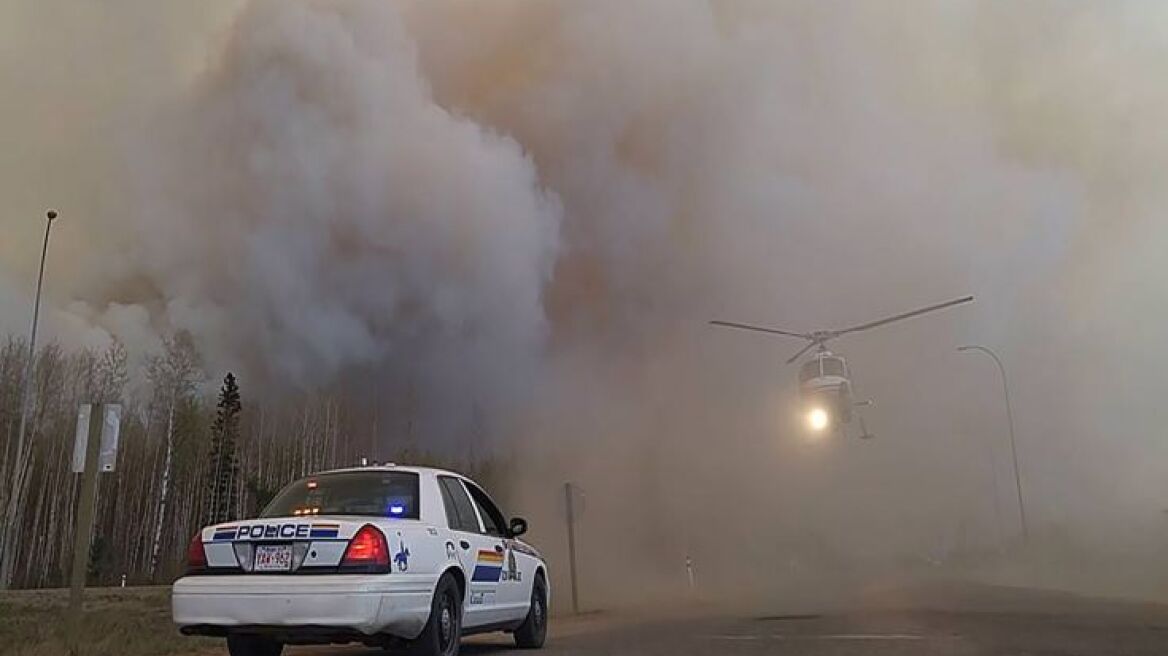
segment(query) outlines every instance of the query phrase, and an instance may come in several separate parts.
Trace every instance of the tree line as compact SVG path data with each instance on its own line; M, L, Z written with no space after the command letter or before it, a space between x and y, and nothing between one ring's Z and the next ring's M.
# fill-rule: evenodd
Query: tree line
M246 386L226 371L215 393L189 334L179 333L164 340L162 351L146 358L144 389L130 390L129 354L116 340L103 351L69 349L50 343L36 351L29 376L27 429L22 443L19 427L28 345L19 337L7 336L0 346L0 587L33 588L66 585L70 571L80 477L70 471L78 408L82 403L120 403L123 407L116 471L100 475L88 577L91 585L167 583L182 574L187 544L200 526L256 515L285 483L315 471L357 464L361 458L378 455L405 462L453 466L489 481L501 462L488 458L450 460L419 449L414 435L385 436L370 408L335 390L323 390L249 403Z

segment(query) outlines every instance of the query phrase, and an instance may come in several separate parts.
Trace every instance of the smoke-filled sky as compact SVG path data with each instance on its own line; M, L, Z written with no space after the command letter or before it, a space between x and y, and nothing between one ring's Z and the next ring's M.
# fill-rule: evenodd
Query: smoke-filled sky
M179 4L124 0L99 6L51 0L0 5L0 235L0 331L25 331L45 207L60 209L47 272L47 332L64 343L99 346L115 335L141 355L174 330L191 331L208 365L301 391L370 372L420 391L425 424L457 447L459 430L474 421L562 453L564 475L662 502L664 525L732 479L729 497L775 499L793 533L811 524L831 542L919 547L994 528L990 476L997 473L1007 532L1016 530L1003 412L992 361L953 351L962 342L997 348L1011 370L1021 457L1033 521L1066 524L1103 539L1119 522L1150 535L1162 530L1168 494L1168 457L1159 389L1164 365L1168 187L1158 179L1168 163L1168 89L1160 72L1168 54L1168 7L1154 2L781 2L774 0L451 0L225 1ZM799 344L709 328L710 318L766 323L800 331L856 323L969 293L977 304L843 341L860 391L877 402L869 417L879 440L807 445L790 420L794 371L780 364Z

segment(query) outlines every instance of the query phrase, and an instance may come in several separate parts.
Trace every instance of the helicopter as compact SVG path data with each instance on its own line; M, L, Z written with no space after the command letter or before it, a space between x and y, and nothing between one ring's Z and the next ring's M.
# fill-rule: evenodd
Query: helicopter
M972 295L838 330L820 330L803 333L749 324L717 320L711 321L712 325L784 336L806 340L808 344L785 361L787 365L793 364L814 347L815 353L800 366L798 378L808 426L814 432L822 432L834 426L841 434L855 417L858 421L861 439L870 439L876 436L867 430L863 417L856 409L873 405L871 400L856 401L850 372L845 358L827 349L827 343L842 336L872 329L932 312L971 302L975 299Z

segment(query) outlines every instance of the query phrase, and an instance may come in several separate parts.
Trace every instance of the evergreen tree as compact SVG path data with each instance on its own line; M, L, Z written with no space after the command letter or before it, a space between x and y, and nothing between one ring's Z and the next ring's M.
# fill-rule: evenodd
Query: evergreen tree
M209 465L209 491L205 524L221 523L234 520L238 504L238 463L236 455L236 444L239 437L241 404L239 389L233 374L229 372L225 377L220 391L216 418L212 426Z

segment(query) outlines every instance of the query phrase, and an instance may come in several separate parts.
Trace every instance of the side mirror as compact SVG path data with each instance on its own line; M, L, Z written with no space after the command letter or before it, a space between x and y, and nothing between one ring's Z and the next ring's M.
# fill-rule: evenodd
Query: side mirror
M528 525L526 520L520 517L514 517L510 519L509 528L510 537L518 537L526 533L528 529Z

